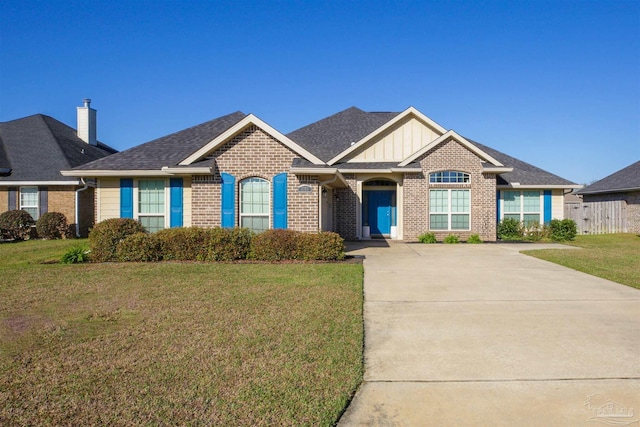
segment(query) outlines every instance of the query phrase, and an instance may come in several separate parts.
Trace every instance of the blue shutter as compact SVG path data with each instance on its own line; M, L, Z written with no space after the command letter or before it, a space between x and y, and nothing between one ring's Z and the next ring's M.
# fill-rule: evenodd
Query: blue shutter
M14 187L9 187L8 190L8 210L13 210L17 209L17 189Z
M183 178L170 178L170 227L183 227Z
M222 184L221 187L221 226L227 228L231 228L235 226L235 177L227 173L221 173Z
M501 216L500 207L500 201L501 193L499 190L497 191L496 202L497 222L499 223L500 221L500 214Z
M122 178L120 181L120 218L133 218L133 178Z
M42 216L43 214L48 212L48 188L46 187L39 187L38 189L39 207L39 216Z
M552 194L551 190L544 190L543 205L544 203L544 223L546 224L550 223L550 222L552 218Z
M273 181L273 225L275 229L287 229L287 172L274 176Z

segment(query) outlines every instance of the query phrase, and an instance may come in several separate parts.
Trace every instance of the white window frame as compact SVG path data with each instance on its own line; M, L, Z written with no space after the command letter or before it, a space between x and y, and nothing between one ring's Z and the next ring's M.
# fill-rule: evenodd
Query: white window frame
M272 228L272 220L271 216L272 206L271 207L273 197L272 192L272 184L270 181L259 176L251 176L243 179L238 182L238 225L242 227L244 217L267 217L267 227L265 230ZM243 212L243 188L242 184L245 182L252 180L252 179L259 180L267 183L267 214L258 214L252 213L248 214Z
M36 221L39 219L40 207L39 205L40 201L40 197L39 190L37 186L25 186L19 188L19 209L24 210L30 213L33 219ZM26 190L35 190L35 205L27 205L23 203L23 195ZM35 209L35 215L28 211L27 209Z
M140 222L140 217L157 217L162 216L164 219L164 229L168 228L168 224L170 204L169 182L168 179L160 178L139 178L134 181L134 189L133 193L134 205L133 207L134 211L134 219ZM140 194L139 185L140 181L163 181L164 185L164 208L162 213L150 213L148 214L139 212L140 208L139 198Z
M542 224L544 220L543 216L544 208L544 192L540 190L502 190L500 193L500 200L501 206L500 213L501 217L500 220L504 219L506 215L514 215L519 214L519 221L524 224L525 223L524 219L525 215L538 215L538 224ZM507 192L519 193L520 197L520 206L518 212L506 212L504 200L506 191ZM539 201L539 211L524 211L524 192L534 192L538 193Z
M471 189L467 188L429 188L429 230L434 232L457 231L470 231L472 222L471 211L471 202L472 198ZM465 191L468 193L469 207L469 211L465 213L455 212L457 213L452 213L452 190L461 191ZM432 212L431 195L431 191L447 191L447 212ZM452 229L452 215L468 215L469 219L468 223L469 227L465 229ZM432 226L431 215L443 215L447 214L447 229L433 229Z

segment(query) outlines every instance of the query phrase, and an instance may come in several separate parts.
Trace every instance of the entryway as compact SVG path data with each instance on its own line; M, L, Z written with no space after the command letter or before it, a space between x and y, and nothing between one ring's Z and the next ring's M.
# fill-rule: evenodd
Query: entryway
M397 215L397 202L395 186L396 182L385 180L375 180L366 182L363 189L363 198L362 223L365 230L368 228L371 237L396 237Z

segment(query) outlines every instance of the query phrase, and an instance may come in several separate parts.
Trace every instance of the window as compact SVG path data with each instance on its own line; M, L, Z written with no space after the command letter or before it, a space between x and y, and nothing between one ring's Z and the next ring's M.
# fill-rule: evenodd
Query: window
M155 232L165 228L165 180L138 180L138 219L143 226L150 232Z
M429 183L470 183L469 174L463 172L451 171L442 171L429 174Z
M248 228L257 233L267 230L269 227L269 182L263 179L254 177L240 181L240 226Z
M20 209L27 211L33 218L35 220L39 219L38 189L38 187L20 187Z
M511 218L526 224L531 222L540 223L540 210L541 206L540 199L540 191L503 191L503 198L504 218Z
M466 189L431 189L430 194L430 230L470 230L470 190Z

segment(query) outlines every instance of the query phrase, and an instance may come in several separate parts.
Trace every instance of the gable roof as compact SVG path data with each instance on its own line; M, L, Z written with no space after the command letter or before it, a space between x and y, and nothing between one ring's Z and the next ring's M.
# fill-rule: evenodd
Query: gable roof
M401 113L395 112L365 112L355 107L351 107L345 110L303 127L288 134L289 138L317 156L323 161L327 162L344 151L350 148L352 142L356 142L378 129Z
M53 118L42 114L38 114L11 121L0 123L0 168L11 168L11 174L0 178L0 182L29 182L76 181L60 175L60 170L72 168L94 160L108 156L117 151L101 142L96 147L86 143L77 136L76 130Z
M578 191L577 194L590 194L614 192L635 191L640 191L640 160L588 186Z
M186 129L142 144L113 155L84 165L76 170L88 171L109 170L117 171L128 170L142 170L157 171L164 167L175 166L209 142L245 118L245 114L238 111L203 123Z

